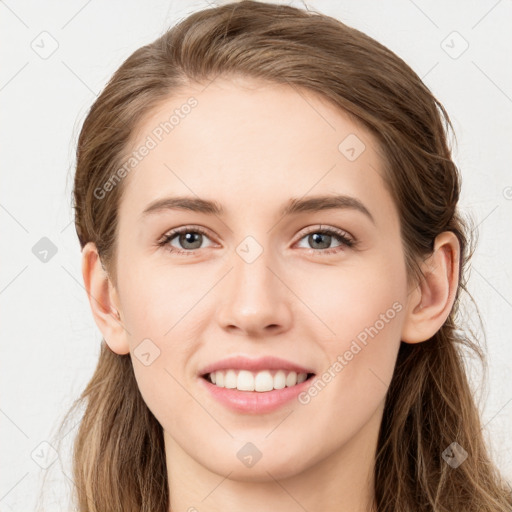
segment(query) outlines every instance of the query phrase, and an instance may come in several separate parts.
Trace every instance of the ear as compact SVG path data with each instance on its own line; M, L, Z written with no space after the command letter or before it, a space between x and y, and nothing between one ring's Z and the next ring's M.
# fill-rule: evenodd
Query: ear
M121 321L121 313L118 295L107 273L103 267L96 247L93 242L88 242L82 250L82 274L89 301L95 322L102 333L106 342L112 351L120 355L129 353L129 346L127 337L127 333Z
M454 302L459 281L459 269L460 247L458 239L453 232L445 231L436 237L433 253L423 264L424 277L421 282L408 296L405 319L402 328L401 340L407 343L418 343L430 339L443 325L450 313Z

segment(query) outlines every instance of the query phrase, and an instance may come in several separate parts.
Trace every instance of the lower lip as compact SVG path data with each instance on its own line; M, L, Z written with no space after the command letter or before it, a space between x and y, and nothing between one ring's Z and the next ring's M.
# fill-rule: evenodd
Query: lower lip
M260 414L271 412L281 407L295 398L311 384L314 379L314 376L302 382L291 387L287 387L266 392L248 391L242 391L235 389L219 387L211 383L203 377L198 378L214 398L227 407L238 412Z

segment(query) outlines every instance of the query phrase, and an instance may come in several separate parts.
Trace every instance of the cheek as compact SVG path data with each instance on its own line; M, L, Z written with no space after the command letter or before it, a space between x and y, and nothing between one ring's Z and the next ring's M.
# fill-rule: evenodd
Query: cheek
M183 373L184 365L189 357L186 337L182 337L177 328L166 335L162 334L169 329L167 322L165 331L160 328L150 331L142 325L140 333L146 333L145 337L135 331L130 342L132 366L139 390L144 401L160 424L172 429L179 426L180 416L171 412L175 411L191 410L195 404L189 390L190 382ZM152 319L141 314L141 322L150 323Z
M330 333L327 337L330 341L330 346L342 347L343 343L359 336L364 339L366 330L376 325L377 331L383 331L383 338L392 330L391 324L397 325L396 317L400 310L404 308L404 292L406 288L404 271L398 263L394 265L385 262L384 258L380 261L375 257L373 261L363 260L359 263L337 268L333 267L321 275L310 275L301 280L300 294L311 311L321 320Z
M389 265L383 270L384 266L376 261L374 265L365 264L363 268L334 272L323 294L317 294L314 304L318 315L330 329L330 335L323 338L322 347L327 360L324 371L318 378L318 401L324 403L317 410L328 410L342 422L349 421L345 415L349 412L352 417L362 418L373 412L384 398L393 373L400 342L400 335L405 309L404 301L405 275L398 264L393 268Z
M202 325L205 303L199 301L205 292L204 286L190 286L191 280L198 276L188 276L182 271L171 273L157 266L145 267L140 264L133 266L139 270L125 275L124 280L122 308L125 318L125 324L128 334L132 362L137 383L144 401L160 423L171 429L178 416L170 411L190 409L195 403L187 389L190 387L189 376L184 374L185 365L197 347L194 342L198 335L197 329Z
M126 272L124 282L122 308L125 314L127 328L130 333L133 342L137 343L140 339L148 337L167 341L175 330L180 328L181 320L186 318L189 312L195 311L195 307L204 293L205 286L195 286L191 285L198 277L179 268L175 269L171 272L168 266L143 264L145 262L139 262L131 266L138 271Z
M169 349L166 345L166 341L169 336L164 334L175 324L168 308L165 313L166 302L161 295L161 291L155 286L150 272L142 279L143 272L137 271L132 273L126 272L123 278L122 300L121 304L126 332L130 349L130 354L135 377L142 396L149 408L158 419L158 397L164 389L173 388L177 384L167 372L169 357Z

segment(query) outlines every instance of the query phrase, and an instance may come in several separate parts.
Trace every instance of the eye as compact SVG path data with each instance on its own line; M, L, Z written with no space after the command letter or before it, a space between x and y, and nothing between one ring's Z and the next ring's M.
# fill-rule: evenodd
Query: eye
M299 240L307 238L307 242L313 246L313 249L309 249L308 252L317 255L327 255L337 253L341 251L340 247L353 247L356 245L356 241L345 232L336 228L322 228L321 225L313 230L311 230ZM335 248L328 249L333 239L338 241L339 245ZM320 251L315 249L321 249Z
M324 228L320 225L302 236L301 241L307 237L307 242L313 246L308 252L318 255L326 255L341 252L340 247L355 247L356 241L345 232L336 228ZM158 245L164 247L172 253L189 256L194 256L196 248L200 250L205 237L209 239L207 232L202 228L198 226L186 226L174 229L163 236ZM333 248L329 248L333 240L338 241L339 245ZM176 247L171 243L176 240L181 247Z
M184 227L175 229L165 235L158 243L159 246L163 246L172 253L175 253L190 256L194 255L194 250L201 248L204 236L208 238L205 230L197 226L186 226ZM177 248L170 243L176 238L176 243L179 243L183 249Z

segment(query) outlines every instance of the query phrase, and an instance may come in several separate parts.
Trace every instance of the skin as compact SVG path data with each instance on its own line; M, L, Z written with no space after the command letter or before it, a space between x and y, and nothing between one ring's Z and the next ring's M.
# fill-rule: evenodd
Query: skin
M372 472L385 395L392 376L400 341L415 343L427 340L444 324L453 304L458 278L459 245L455 236L447 231L437 237L433 255L424 263L425 280L408 290L398 212L382 181L383 163L371 134L325 100L304 90L250 80L218 78L206 88L197 84L170 98L149 115L140 126L133 147L139 147L155 127L193 94L199 104L127 175L120 209L116 283L102 268L93 242L83 248L83 275L94 318L110 348L117 354L130 353L141 394L164 430L172 510L244 511L276 510L285 511L368 511L373 497ZM276 411L259 415L233 412L214 400L199 383L198 371L207 364L236 353L250 357L274 355L314 369L317 376L332 365L364 328L372 325L397 302L402 308L307 405L294 400ZM341 193L358 198L371 213L376 223L355 209L332 209L280 217L279 210L291 197ZM141 220L141 213L153 200L173 195L190 195L218 201L227 211L223 217L182 210L165 210ZM171 229L191 225L202 226L209 234L192 256L172 253L156 244ZM335 236L320 246L307 238L319 225L341 229L358 241L355 247L342 246ZM356 134L366 147L357 159L350 162L337 147L348 134ZM250 234L264 250L252 264L243 260L235 249ZM161 354L147 367L133 354L138 345L148 337ZM263 455L251 468L241 463L236 453L251 441ZM190 245L176 236L170 245L185 251Z

